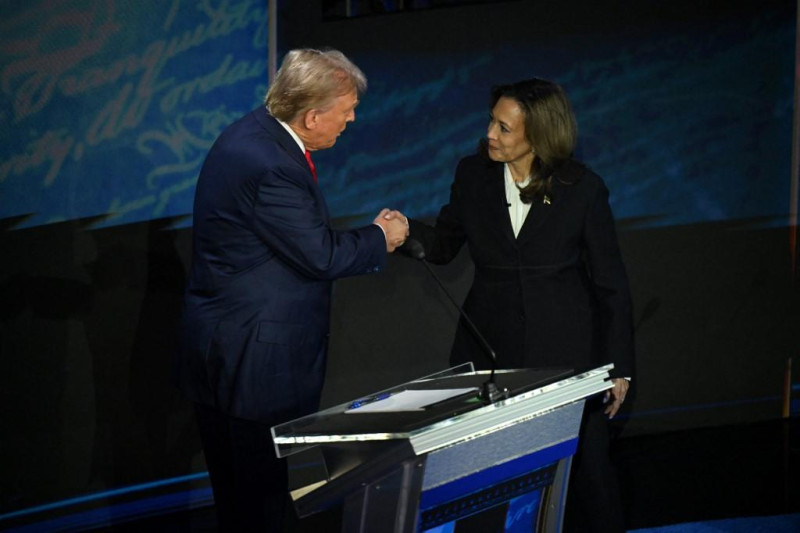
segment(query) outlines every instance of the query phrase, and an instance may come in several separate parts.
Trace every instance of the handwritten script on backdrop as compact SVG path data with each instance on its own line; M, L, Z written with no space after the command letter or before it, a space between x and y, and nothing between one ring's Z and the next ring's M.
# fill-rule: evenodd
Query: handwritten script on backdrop
M30 225L106 213L111 224L191 212L191 191L206 152L223 127L261 102L267 84L267 3L257 0L175 0L143 4L134 0L33 1L11 12L0 24L0 78L2 131L0 135L0 218L31 213Z
M565 34L543 40L497 42L493 45L455 51L435 46L423 54L388 50L344 50L368 74L370 87L357 111L358 119L337 142L336 147L315 157L326 197L334 216L368 219L388 204L416 217L434 215L446 200L458 159L473 152L486 127L487 99L490 86L536 75L554 80L564 85L575 109L580 133L577 155L607 181L616 218L655 216L648 225L782 215L787 210L786 183L790 172L796 18L777 8L750 15L673 27L654 26L635 34L594 36ZM52 0L16 3L25 7L4 8L0 37L0 219L34 213L20 227L105 214L102 224L120 224L191 213L193 188L203 157L222 128L260 103L266 90L267 16L264 0L174 0L142 3L131 0ZM758 65L760 75L741 75Z

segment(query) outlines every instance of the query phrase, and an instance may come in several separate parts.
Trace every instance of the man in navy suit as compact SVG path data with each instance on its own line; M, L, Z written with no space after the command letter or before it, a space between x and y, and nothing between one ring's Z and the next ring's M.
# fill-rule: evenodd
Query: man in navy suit
M366 77L339 51L295 50L288 53L261 107L242 117L223 132L208 153L197 183L193 219L193 249L191 271L186 292L182 332L183 344L177 367L178 385L194 404L215 499L220 531L280 531L288 492L286 466L276 458L269 427L314 412L318 407L325 369L332 281L342 277L379 272L384 267L387 254L403 243L408 233L407 219L398 212L385 209L366 227L343 231L333 229L324 198L320 192L310 152L332 147L347 125L354 120L359 97L366 87Z

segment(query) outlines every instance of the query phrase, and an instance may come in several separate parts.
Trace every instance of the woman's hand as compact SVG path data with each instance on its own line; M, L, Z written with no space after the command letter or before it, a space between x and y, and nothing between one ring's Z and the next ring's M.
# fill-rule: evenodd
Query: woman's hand
M617 413L625 399L629 388L629 381L624 378L612 378L613 387L605 392L604 403L608 404L605 409L604 412L611 420Z

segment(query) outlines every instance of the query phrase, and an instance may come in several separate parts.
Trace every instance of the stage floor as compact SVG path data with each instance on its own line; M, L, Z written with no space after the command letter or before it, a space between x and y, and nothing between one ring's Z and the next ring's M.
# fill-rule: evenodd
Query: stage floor
M791 419L626 438L614 442L613 459L618 469L628 528L632 530L679 524L745 517L788 515L800 513L800 417ZM213 510L209 507L190 512L174 514L104 529L108 533L157 532L164 531L194 533L217 532ZM340 512L333 510L300 520L291 518L286 526L286 533L331 533L339 530Z

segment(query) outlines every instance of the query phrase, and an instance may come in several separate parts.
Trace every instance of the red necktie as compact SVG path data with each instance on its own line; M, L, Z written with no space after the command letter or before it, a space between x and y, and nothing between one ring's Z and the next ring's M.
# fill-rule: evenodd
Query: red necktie
M312 161L310 152L307 149L305 152L305 157L311 170L315 183L317 182L317 176L314 163Z

